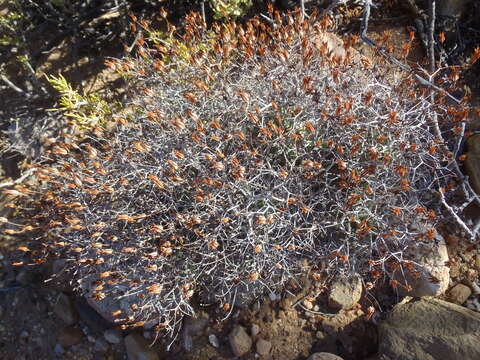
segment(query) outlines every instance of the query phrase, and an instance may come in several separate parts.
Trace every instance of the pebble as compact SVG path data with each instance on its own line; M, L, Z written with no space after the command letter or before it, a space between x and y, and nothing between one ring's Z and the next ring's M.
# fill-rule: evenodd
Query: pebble
M239 357L244 355L249 352L252 346L252 339L248 335L244 327L237 325L232 330L229 335L229 341L231 349L235 356Z
M449 300L452 302L460 305L464 303L472 293L471 289L467 286L462 284L457 284L450 290L449 295Z
M210 344L215 348L219 348L220 344L219 345L219 341L216 335L214 334L210 334L208 337Z
M109 344L103 339L97 339L97 340L94 345L94 351L98 352L103 353L107 352L109 349Z
M328 298L328 302L330 307L338 309L350 308L360 300L362 292L363 287L361 277L356 275L349 277L344 277L336 279L332 284Z
M475 257L475 267L479 272L480 270L480 254L477 254Z
M469 284L473 292L473 294L478 295L480 295L480 286L476 283L478 282L473 281Z
M313 304L312 302L306 299L303 302L303 306L308 310L312 310L314 305Z
M474 297L472 297L466 301L465 306L469 309L473 311L480 312L480 303L478 299Z
M75 345L81 342L83 337L83 333L80 329L72 327L69 327L65 328L59 333L58 338L58 343L62 345L63 347L67 347Z
M260 326L256 324L252 324L251 327L251 335L252 337L256 337L260 332Z
M259 339L256 343L256 350L259 355L264 356L268 355L270 352L272 346L271 342L268 341L263 339Z
M344 359L334 354L323 352L319 352L321 353L315 353L310 356L307 360L342 360Z
M106 340L107 341L112 344L119 344L122 340L123 339L121 330L116 329L108 329L104 331L103 335Z
M57 343L54 348L54 350L55 354L60 355L62 355L65 351L62 345Z

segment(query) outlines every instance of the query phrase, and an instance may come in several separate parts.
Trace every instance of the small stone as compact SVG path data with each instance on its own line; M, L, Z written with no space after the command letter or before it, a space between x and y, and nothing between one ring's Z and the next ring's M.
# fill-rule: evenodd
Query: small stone
M260 326L256 324L252 324L251 327L251 335L252 337L256 337L260 332Z
M362 292L362 281L359 275L354 275L350 277L344 277L337 279L332 283L328 299L329 306L333 308L339 309L343 309L350 308L360 300Z
M318 340L323 340L325 339L327 335L323 332L321 331L317 331L315 335Z
M229 341L232 351L235 356L239 357L244 355L249 352L252 345L252 339L248 335L244 327L237 325L232 330L229 335Z
M396 288L400 296L422 297L427 296L439 296L445 293L448 288L450 277L450 269L447 265L449 258L447 248L441 235L437 232L435 237L436 241L431 243L418 244L418 246L406 250L404 255L410 258L416 263L414 267L415 273L408 272L396 272L393 278L403 284L407 283L412 287L411 292L400 286ZM415 230L425 233L426 229L420 226Z
M29 337L29 335L28 331L24 330L20 333L20 338L25 338Z
M480 295L480 286L474 281L473 281L469 283L471 289L474 295Z
M158 354L150 347L148 342L139 334L134 333L125 337L125 345L127 353L128 360L159 360Z
M452 302L460 305L464 303L472 293L471 289L467 286L462 284L457 284L450 290L449 295L449 300Z
M310 356L307 360L343 360L343 358L331 353L321 352L319 353L315 353Z
M312 310L314 305L313 304L312 302L306 299L303 302L303 306L308 310Z
M214 334L210 334L208 337L210 344L215 348L219 348L220 344L219 345L219 341L216 335Z
M80 329L72 327L65 327L60 333L58 337L58 341L63 347L67 347L72 346L78 344L82 341L83 336L83 332Z
M475 268L480 271L480 254L477 254L475 257Z
M94 345L94 350L95 352L104 353L108 351L109 349L109 344L103 339L97 339L97 340Z
M64 293L60 293L57 298L53 306L53 312L69 326L74 325L78 319L78 315L70 298Z
M57 343L54 348L54 350L55 354L60 355L62 355L64 353L64 349L62 345Z
M116 329L108 329L104 331L103 335L106 341L112 344L119 344L121 341L123 337L122 338L122 333L120 330Z
M259 339L256 343L256 350L259 355L264 356L268 355L270 352L272 345L269 341L263 339Z

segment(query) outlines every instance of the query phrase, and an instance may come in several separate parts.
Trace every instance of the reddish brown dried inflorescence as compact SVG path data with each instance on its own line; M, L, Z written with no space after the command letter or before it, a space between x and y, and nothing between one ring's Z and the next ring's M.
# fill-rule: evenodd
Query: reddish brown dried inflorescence
M327 263L327 272L358 272L370 280L370 288L387 272L399 271L403 263L388 260L416 243L415 234L431 240L435 233L417 234L408 225L420 221L430 229L438 214L428 204L442 153L428 129L429 120L442 106L432 104L399 76L390 76L370 59L363 58L350 47L354 40L339 47L346 53L339 55L327 30L329 19L302 21L299 13L288 13L283 20L277 12L271 12L277 26L271 27L254 18L243 25L232 22L206 29L199 15L189 15L183 40L151 44L147 36L137 39L137 58L108 61L107 65L131 77L129 93L136 112L128 116L115 116L108 129L99 129L80 146L54 141L43 157L49 165L40 166L36 176L46 186L40 198L41 212L34 220L54 241L44 240L43 256L53 255L69 259L81 292L86 290L93 279L102 281L89 294L97 301L119 297L138 296L132 315L122 314L133 326L161 318L161 329L173 331L179 315L194 313L189 301L196 292L222 304L225 311L230 311L236 294L246 287L249 297L280 287L303 272L301 260ZM9 196L24 197L30 190L19 187L5 191ZM466 114L453 108L447 115L462 123ZM149 25L132 18L132 28L140 26L148 33Z

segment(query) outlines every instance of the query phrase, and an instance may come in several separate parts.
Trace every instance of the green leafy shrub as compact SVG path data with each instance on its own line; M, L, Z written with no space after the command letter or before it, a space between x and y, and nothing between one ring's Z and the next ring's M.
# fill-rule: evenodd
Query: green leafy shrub
M433 238L436 214L429 206L436 203L432 197L444 153L429 130L428 119L439 112L408 78L386 71L384 65L361 57L347 43L336 48L326 30L326 21L300 21L298 12L281 21L278 13L275 29L254 19L243 26L235 23L214 26L212 32L206 32L198 15L189 16L182 44L173 41L150 47L144 40L137 43L137 58L109 61L109 65L129 75L129 105L135 109L129 119L118 116L108 129L96 127L84 143L55 142L36 171L45 188L34 205L41 210L34 218L34 226L44 229L42 257L64 258L78 291L98 302L130 299L130 306L113 312L119 322L135 327L154 320L162 330L173 331L183 315L195 313L192 301L197 295L219 303L227 313L241 292L252 299L266 291L276 291L304 274L303 263L308 262L315 277L322 271L345 274L360 273L371 288L381 276L413 268L403 251ZM184 43L195 49L187 61L182 51ZM410 226L421 222L428 230L421 234Z
M57 77L53 76L46 76L47 80L53 88L60 93L59 103L59 107L54 109L50 109L50 111L63 111L65 116L73 121L73 123L77 125L79 129L84 130L90 129L97 125L105 125L107 115L109 115L111 110L109 105L106 101L101 99L97 94L91 94L83 95L73 89L70 83L60 74Z

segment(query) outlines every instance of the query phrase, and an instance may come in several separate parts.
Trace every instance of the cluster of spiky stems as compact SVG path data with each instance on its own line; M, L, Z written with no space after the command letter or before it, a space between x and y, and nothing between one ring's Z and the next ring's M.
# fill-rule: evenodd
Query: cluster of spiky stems
M323 265L328 273L359 273L372 284L383 274L413 268L403 250L434 238L435 213L430 207L444 153L429 130L428 120L437 109L421 92L414 90L410 80L358 56L347 44L343 58L334 54L325 35L326 20L315 23L290 16L272 28L255 19L242 26L232 23L206 31L198 15L190 16L183 40L192 51L188 55L174 42L149 48L143 39L138 39L138 58L109 62L131 78L131 115L114 118L109 129L96 129L81 143L54 143L38 167L37 176L47 184L41 199L42 213L37 218L53 236L42 240L48 252L65 258L80 290L95 300L134 298L130 311L114 311L119 321L138 326L155 319L170 332L183 314L193 314L192 297L203 292L229 310L239 289L253 297L265 291L275 291L302 274L302 264L306 259L316 271ZM413 224L421 223L427 231L421 234Z

